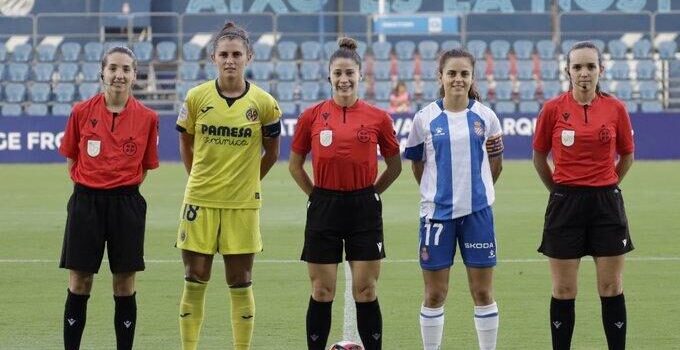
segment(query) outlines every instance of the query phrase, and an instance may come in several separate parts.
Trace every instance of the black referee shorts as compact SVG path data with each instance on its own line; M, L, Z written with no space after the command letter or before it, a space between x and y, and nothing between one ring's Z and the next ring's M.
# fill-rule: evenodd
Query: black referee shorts
M557 185L551 193L545 215L545 221L542 241L538 251L549 257L560 259L574 259L589 255L596 257L605 256L616 256L624 254L634 249L633 243L631 239L621 190L616 186L598 187L572 187Z
M97 273L101 264L105 245L107 250L110 268L113 273L143 271L145 267L143 256L146 208L146 203L139 191L138 186L127 186L104 190L89 188L77 183L67 205L68 214L63 243L60 267L72 270Z
M379 260L385 257L385 249L383 239L382 204L381 199L373 187L364 189L355 191L336 191L314 188L310 196L308 205L304 247L302 252L301 259L310 263L329 264L342 262L343 241L347 261L370 261Z

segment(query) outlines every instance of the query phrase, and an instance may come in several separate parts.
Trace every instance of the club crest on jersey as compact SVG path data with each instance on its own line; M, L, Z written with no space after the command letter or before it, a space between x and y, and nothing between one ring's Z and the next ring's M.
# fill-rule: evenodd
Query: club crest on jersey
M322 146L327 147L331 145L333 140L333 134L332 130L322 130L320 134L320 143Z
M136 152L137 150L137 146L134 142L132 138L131 138L123 144L123 151L125 154L129 156L133 156Z
M251 108L248 109L245 114L246 119L252 122L257 121L258 119L258 114L257 110L251 107Z
M367 129L366 129L362 127L357 133L357 138L361 143L365 143L369 141L370 141L370 134Z
M485 130L485 128L483 124L479 121L475 121L473 124L475 134L481 137L482 136L484 136Z
M611 139L611 134L610 130L603 125L599 132L598 136L601 143L604 144L609 143Z
M101 150L101 141L99 140L88 140L87 143L87 154L91 157L95 157L99 155Z
M575 141L575 131L573 130L562 130L561 137L561 141L564 146L569 147L573 145Z

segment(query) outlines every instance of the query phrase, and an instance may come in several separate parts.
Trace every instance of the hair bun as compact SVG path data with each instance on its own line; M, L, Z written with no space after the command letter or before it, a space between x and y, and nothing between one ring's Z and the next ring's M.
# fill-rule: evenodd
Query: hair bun
M343 38L338 39L338 47L354 51L356 50L358 46L357 41L351 38L347 37L343 37Z
M237 26L236 25L233 21L227 21L224 26L223 29L233 28Z

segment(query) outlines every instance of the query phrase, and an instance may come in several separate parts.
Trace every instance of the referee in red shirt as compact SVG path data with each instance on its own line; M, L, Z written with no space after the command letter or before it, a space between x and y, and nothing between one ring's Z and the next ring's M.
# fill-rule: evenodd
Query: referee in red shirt
M401 172L401 159L391 117L385 112L358 99L358 88L361 75L361 57L356 53L357 42L350 38L342 38L338 41L339 49L330 57L329 80L333 91L332 98L310 107L301 114L295 131L290 158L289 169L298 186L309 196L304 245L301 259L307 262L312 288L306 323L308 349L325 349L331 325L331 309L336 287L337 267L343 258L343 242L346 257L352 271L353 294L356 304L358 332L366 350L381 349L382 339L382 318L376 294L376 285L380 270L380 260L385 257L383 234L381 193L389 187ZM312 151L314 183L303 168L306 155ZM378 146L387 166L384 172L378 176L377 157Z
M602 306L602 319L609 349L624 349L626 334L626 311L622 279L625 253L633 250L621 190L618 186L632 165L634 148L631 124L624 104L612 96L600 91L598 81L604 70L601 53L592 42L581 42L574 45L567 55L566 73L570 80L569 91L545 103L539 116L533 146L534 151L533 162L540 178L550 192L549 202L546 210L543 237L539 250L549 258L552 281L552 297L550 307L550 317L553 349L569 349L574 326L578 270L582 256L591 255L595 261L598 291ZM549 166L547 157L552 154L554 169Z
M113 274L113 291L115 303L114 324L118 350L132 349L137 313L134 282L136 271L144 270L143 250L146 210L146 203L139 190L147 171L158 167L157 145L159 120L157 114L132 97L131 88L136 76L136 58L132 51L124 47L113 47L104 54L101 63L101 77L105 92L75 105L69 118L59 152L67 158L68 171L74 183L74 189L67 206L67 218L60 267L70 270L63 325L65 350L79 349L86 320L87 303L92 287L93 275L98 272L106 245L110 268Z

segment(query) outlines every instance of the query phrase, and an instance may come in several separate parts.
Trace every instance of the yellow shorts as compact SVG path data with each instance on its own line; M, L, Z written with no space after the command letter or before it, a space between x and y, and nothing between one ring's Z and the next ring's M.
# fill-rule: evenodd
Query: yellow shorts
M255 253L262 251L262 242L259 225L259 209L232 209L201 207L185 203L182 208L180 215L180 221L176 246L178 248L204 254L214 254L218 252L223 255Z

